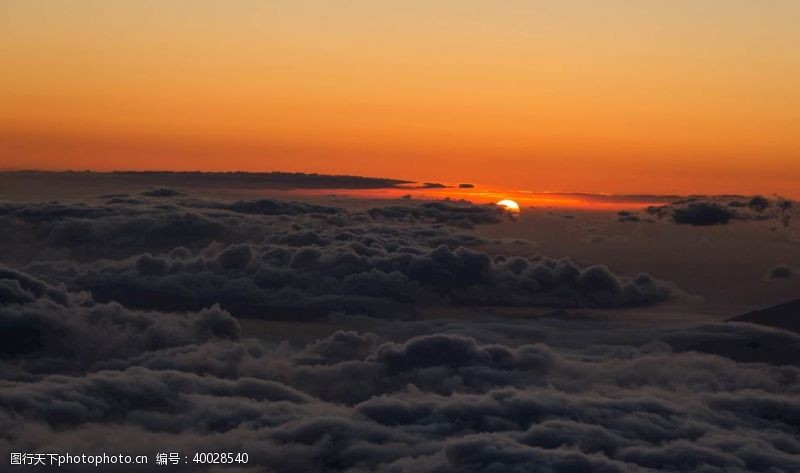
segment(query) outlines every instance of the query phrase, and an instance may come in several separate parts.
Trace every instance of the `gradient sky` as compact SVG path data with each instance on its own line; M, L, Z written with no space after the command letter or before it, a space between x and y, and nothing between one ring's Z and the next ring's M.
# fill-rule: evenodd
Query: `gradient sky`
M374 175L430 181L473 182L516 189L628 193L780 193L800 198L800 4L794 0L618 0L394 1L230 0L226 1L0 0L0 168L84 169L281 170Z

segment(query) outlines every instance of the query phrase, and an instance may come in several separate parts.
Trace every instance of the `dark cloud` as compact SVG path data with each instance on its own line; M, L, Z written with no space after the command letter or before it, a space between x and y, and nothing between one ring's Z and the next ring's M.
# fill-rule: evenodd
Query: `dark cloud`
M654 220L647 218L643 218L634 212L628 211L618 211L617 214L617 221L622 223L631 222L641 222L652 223Z
M793 278L796 272L793 268L786 264L779 264L769 270L766 276L770 279L789 279Z
M791 218L792 201L779 197L771 200L761 196L754 196L747 200L725 201L721 198L702 198L698 197L675 201L667 205L647 207L647 212L659 218L670 218L674 223L697 226L725 225L734 221L763 220L778 220L785 226L789 225Z
M655 304L678 294L672 287L645 274L631 278L619 277L602 266L580 268L568 260L495 256L462 247L456 249L446 246L397 246L390 242L379 243L373 234L366 237L372 241L369 247L359 237L348 234L324 235L311 232L276 237L277 243L213 245L196 252L184 250L155 256L144 254L118 261L104 260L82 265L59 263L41 263L30 266L35 274L64 283L75 290L89 290L99 302L115 301L134 308L173 311L194 311L217 304L236 315L269 319L303 319L324 317L336 311L377 316L396 316L429 305L540 307L631 307Z
M674 210L672 217L675 223L701 226L727 224L732 219L736 217L735 213L728 210L724 207L716 204L704 203L690 203L685 207Z
M69 259L90 260L105 257L117 257L145 251L168 251L180 245L195 247L206 245L215 240L227 240L246 239L252 231L241 218L237 219L234 214L216 216L172 205L151 206L147 205L114 204L96 205L81 203L29 203L11 204L0 205L0 235L15 251L0 255L5 263L22 263L34 259Z
M261 199L253 201L240 201L236 202L224 208L240 213L249 214L272 215L287 215L310 214L316 213L321 214L333 214L343 212L340 208L296 202L288 202L269 199Z
M61 288L54 288L28 276L0 269L0 288L10 287L21 290L8 297L4 293L0 303L0 323L3 341L0 352L5 359L16 360L18 369L22 367L31 372L39 372L57 366L65 371L85 367L94 362L114 357L132 356L143 352L213 340L238 340L240 333L239 323L226 312L215 306L190 314L132 311L115 302L97 303L86 294L69 294Z
M376 220L416 223L420 222L431 223L441 223L469 228L478 224L488 224L501 222L503 217L509 213L502 208L492 204L480 205L452 203L432 202L414 206L385 206L373 208L368 211L369 215Z
M771 207L771 202L766 198L762 196L754 196L747 202L747 206L751 209L757 212L763 212Z
M362 334L351 331L338 331L324 339L311 343L305 348L304 353L298 359L307 364L330 364L347 361L363 360L376 349L380 342L380 336L370 332Z
M55 287L27 274L11 269L0 267L0 306L11 304L27 303L42 299L59 304L65 304L68 299L68 295L63 287Z
M303 238L313 238L313 234L336 234L335 238L346 239L350 233L370 244L367 234L374 233L373 240L404 239L413 246L418 238L426 242L435 240L442 244L474 245L481 239L429 225L430 219L447 226L467 226L498 221L499 215L491 218L488 209L479 206L434 204L407 208L406 214L418 213L417 222L412 227L405 221L395 223L377 215L378 222L368 214L358 213L351 214L339 208L313 204L265 199L250 201L222 202L183 198L171 198L153 203L132 202L124 198L115 198L105 204L75 203L0 203L0 236L12 251L0 253L0 263L23 264L32 260L52 260L67 259L87 261L108 258L118 259L144 253L168 252L178 247L199 249L213 243L261 242L266 236L281 235L294 244L303 244Z
M184 195L183 193L171 188L162 187L147 191L141 193L141 195L148 197L175 197L179 196Z

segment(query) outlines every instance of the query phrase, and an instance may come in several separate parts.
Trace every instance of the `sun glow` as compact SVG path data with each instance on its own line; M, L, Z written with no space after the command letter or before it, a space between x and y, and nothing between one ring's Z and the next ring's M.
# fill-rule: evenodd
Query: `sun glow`
M520 207L518 203L512 200L508 199L504 199L499 201L495 204L514 214L520 213Z

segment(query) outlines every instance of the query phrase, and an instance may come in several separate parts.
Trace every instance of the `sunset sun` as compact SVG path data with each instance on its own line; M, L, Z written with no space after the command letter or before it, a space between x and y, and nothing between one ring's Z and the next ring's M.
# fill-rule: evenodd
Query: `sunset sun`
M512 200L508 199L504 199L499 201L496 205L497 205L505 209L505 210L514 214L520 214L520 207L518 203Z

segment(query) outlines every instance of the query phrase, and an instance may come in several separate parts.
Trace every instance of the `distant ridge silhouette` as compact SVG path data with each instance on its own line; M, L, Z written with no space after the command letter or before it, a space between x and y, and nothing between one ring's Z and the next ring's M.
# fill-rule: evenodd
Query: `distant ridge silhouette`
M732 322L747 322L791 331L800 333L800 299L796 299L791 301L763 309L749 312L742 315L731 318L725 321Z

